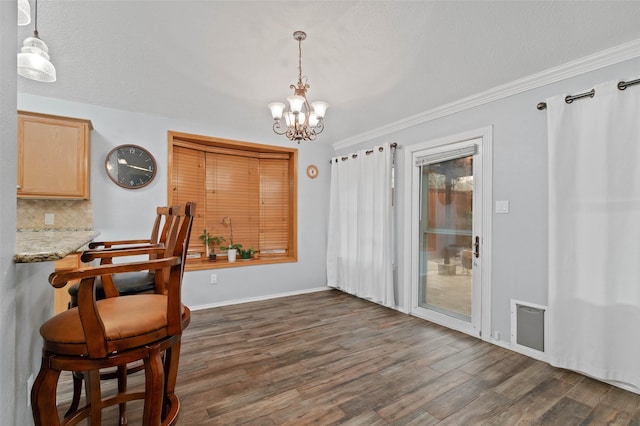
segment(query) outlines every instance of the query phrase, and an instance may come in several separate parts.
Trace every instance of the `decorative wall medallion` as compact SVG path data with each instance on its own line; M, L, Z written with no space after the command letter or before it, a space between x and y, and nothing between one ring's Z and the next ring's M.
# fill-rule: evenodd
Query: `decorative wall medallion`
M307 168L307 174L309 178L314 179L318 176L318 170L317 166L313 165L309 165Z

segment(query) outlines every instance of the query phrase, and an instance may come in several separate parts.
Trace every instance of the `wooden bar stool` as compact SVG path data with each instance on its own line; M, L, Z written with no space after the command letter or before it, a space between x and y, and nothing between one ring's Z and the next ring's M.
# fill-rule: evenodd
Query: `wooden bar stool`
M179 413L179 398L174 394L179 360L181 334L190 322L190 310L181 303L181 284L195 206L191 202L172 212L166 245L173 248L169 254L161 247L127 249L132 254L158 254L160 258L128 263L102 265L51 274L49 281L55 287L62 287L68 280L79 279L78 306L57 315L45 322L40 329L44 342L41 368L32 388L31 399L35 425L73 425L89 417L91 425L101 425L101 409L137 399L144 399L143 425L169 425L174 423ZM140 271L152 271L161 276L154 293L122 297L116 296L97 301L95 295L95 277ZM128 392L119 388L116 396L101 398L99 369L114 367L121 367L139 360L143 360L145 373L145 392ZM60 424L56 403L56 393L59 376L62 370L83 373L87 383L87 404L66 415Z
M82 262L90 262L100 256L100 264L112 264L114 257L125 256L129 254L125 250L141 248L164 247L170 254L171 248L165 246L171 222L172 207L159 205L156 209L156 217L153 224L151 234L148 239L137 239L102 241L95 241L88 244L89 249L82 253ZM122 296L154 292L156 287L156 274L152 271L144 271L140 272L129 272L101 277L96 277L96 299L101 300L107 297ZM119 379L119 388L126 390L126 376L142 370L143 366L141 363L136 363L132 366L122 366L115 370L102 371L99 376L103 380ZM67 414L76 410L79 405L82 391L83 375L77 371L73 376L73 396ZM69 308L77 306L79 284L70 287L68 291L70 298ZM124 403L120 407L122 422L126 421L126 407ZM149 259L156 259L159 255L156 252L149 254Z

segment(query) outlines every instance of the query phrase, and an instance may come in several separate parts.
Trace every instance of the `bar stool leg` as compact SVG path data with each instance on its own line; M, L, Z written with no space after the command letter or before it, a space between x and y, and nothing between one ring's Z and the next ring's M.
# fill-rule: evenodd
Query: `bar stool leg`
M90 406L90 426L100 426L102 418L102 400L100 386L100 370L92 370L85 373L85 382L87 397L87 401Z
M72 372L73 386L73 394L72 401L69 408L65 414L65 417L69 416L69 415L77 410L79 406L80 399L82 388L83 379L82 377L82 373L78 372Z
M148 348L149 352L149 357L144 359L145 367L145 394L143 420L143 425L155 426L161 424L162 416L162 412L164 381L164 375L162 359L162 352L158 346L155 345Z
M117 371L118 393L120 394L125 393L127 389L127 365L117 366ZM128 422L126 410L126 403L119 404L120 426L127 426Z
M61 371L49 368L49 357L43 353L41 368L34 382L31 392L31 402L34 421L35 426L59 426L59 421L56 403L56 394L58 381Z

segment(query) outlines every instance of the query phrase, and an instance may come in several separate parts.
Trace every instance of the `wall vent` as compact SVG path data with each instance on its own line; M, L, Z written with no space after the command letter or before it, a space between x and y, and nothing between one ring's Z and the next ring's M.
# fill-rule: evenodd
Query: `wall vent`
M546 306L515 300L511 300L511 345L518 351L536 358L540 358L545 356L546 326L545 316L547 308Z

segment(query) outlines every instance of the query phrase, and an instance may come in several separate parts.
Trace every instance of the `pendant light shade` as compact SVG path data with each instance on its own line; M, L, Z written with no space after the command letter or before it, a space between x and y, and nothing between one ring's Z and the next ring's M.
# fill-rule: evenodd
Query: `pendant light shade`
M17 56L17 71L20 76L34 80L44 82L56 82L56 69L50 61L47 45L39 38L37 27L37 0L35 0L35 20L33 37L27 37L24 41L20 52Z
M33 80L45 82L56 82L56 69L50 61L48 53L48 48L44 42L38 37L27 37L24 42L20 53L18 53L17 64L17 70L19 75Z
M31 21L30 5L28 0L18 0L18 13L17 17L18 25L21 26L28 25Z

